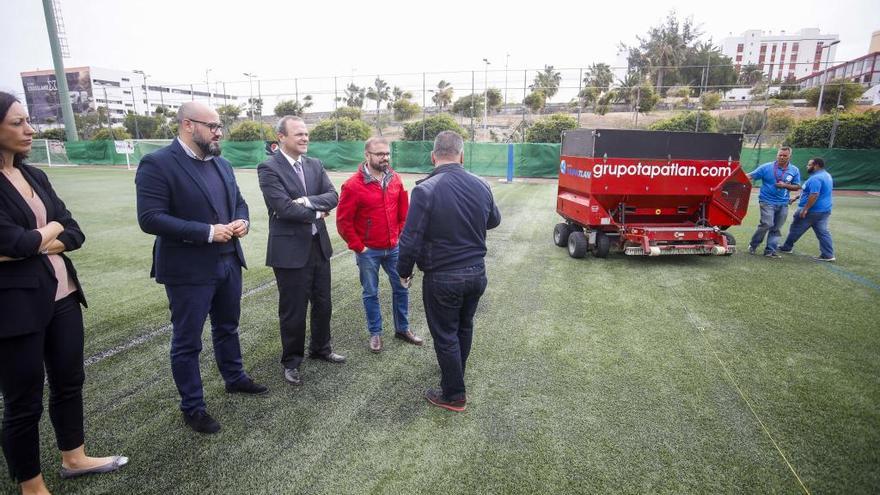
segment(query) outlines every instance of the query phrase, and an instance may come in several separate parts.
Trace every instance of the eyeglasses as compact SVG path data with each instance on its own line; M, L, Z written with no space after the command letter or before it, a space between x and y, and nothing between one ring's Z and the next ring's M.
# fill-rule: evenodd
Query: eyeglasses
M211 123L193 119L185 119L192 122L197 123L204 125L213 133L220 131L222 131L224 127L222 123Z
M376 153L367 151L368 154L376 156L380 158L387 158L391 156L391 154L390 152L386 152Z

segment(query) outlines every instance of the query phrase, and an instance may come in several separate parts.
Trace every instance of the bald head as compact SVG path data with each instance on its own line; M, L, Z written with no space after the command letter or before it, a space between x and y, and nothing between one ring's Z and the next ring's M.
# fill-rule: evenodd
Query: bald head
M203 103L195 102L186 102L179 107L177 115L179 125L178 136L190 149L201 151L205 155L216 156L220 154L220 140L223 134L222 124L218 113Z
M182 125L184 120L197 120L209 122L219 121L219 114L205 104L198 102L186 102L179 107L177 115L178 123Z

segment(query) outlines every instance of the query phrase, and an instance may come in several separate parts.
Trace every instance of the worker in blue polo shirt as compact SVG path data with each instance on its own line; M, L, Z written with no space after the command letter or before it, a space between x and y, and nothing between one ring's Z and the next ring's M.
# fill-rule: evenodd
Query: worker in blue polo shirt
M781 229L786 220L791 191L798 191L800 187L800 173L797 167L789 163L791 155L791 147L783 146L778 149L776 160L762 165L747 175L752 180L760 180L762 184L759 192L760 222L749 244L749 254L755 254L758 247L764 240L766 234L767 240L764 251L764 255L771 258L782 258L777 252L778 244L781 238Z
M812 258L818 261L831 262L835 261L832 238L828 228L828 224L832 208L832 200L833 180L831 176L825 169L824 160L818 157L808 161L808 169L809 177L804 184L802 194L787 237L780 251L786 253L791 252L795 243L811 227L819 241L820 255Z

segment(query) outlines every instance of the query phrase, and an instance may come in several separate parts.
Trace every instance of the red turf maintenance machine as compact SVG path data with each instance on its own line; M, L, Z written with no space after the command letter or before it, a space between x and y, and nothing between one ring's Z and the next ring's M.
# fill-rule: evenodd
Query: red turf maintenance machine
M739 225L746 215L752 185L739 165L742 134L728 134L599 129L578 129L563 133L556 211L566 220L554 228L554 244L567 248L571 257L583 258L589 250L597 257L605 258L613 246L627 255L653 256L678 254L729 255L735 253L735 238L725 230L730 226Z

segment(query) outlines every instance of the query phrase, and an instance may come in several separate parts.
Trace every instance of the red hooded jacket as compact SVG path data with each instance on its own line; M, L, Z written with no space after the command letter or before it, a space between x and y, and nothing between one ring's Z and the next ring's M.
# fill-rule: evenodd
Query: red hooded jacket
M389 249L397 246L400 234L404 226L409 204L408 195L398 174L389 168L385 178L381 181L375 179L366 171L362 162L359 168L342 186L336 213L337 230L350 249L359 253L366 247L374 249Z

